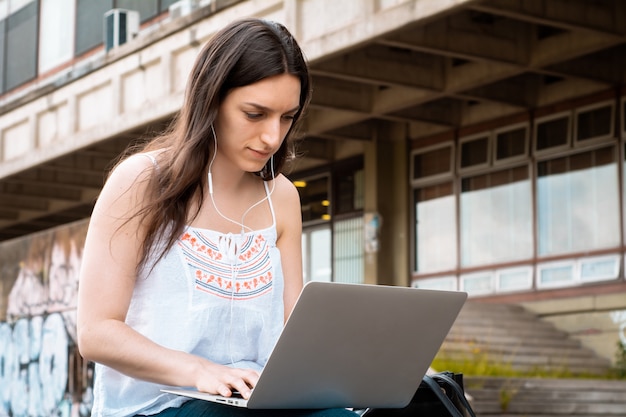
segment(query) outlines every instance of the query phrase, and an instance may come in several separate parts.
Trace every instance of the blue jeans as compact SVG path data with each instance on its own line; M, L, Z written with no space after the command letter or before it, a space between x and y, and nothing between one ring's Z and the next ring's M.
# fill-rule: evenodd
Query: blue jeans
M214 403L202 400L191 400L186 402L180 408L170 408L150 417L354 417L358 414L346 409L299 410L254 410Z

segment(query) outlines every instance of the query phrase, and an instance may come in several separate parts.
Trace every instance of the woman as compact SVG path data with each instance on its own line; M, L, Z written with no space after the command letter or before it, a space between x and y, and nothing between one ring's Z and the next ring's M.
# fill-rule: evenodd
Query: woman
M308 68L296 41L282 25L252 18L233 23L214 36L202 50L192 70L183 107L170 132L153 140L143 149L120 162L111 173L94 208L87 235L80 278L78 316L78 341L81 354L96 363L93 416L159 415L164 416L282 415L297 416L331 416L354 415L346 410L298 411L252 411L161 393L160 388L175 386L193 387L201 391L229 396L235 390L248 397L302 288L300 203L296 189L280 172L289 154L289 145L297 123L311 98Z

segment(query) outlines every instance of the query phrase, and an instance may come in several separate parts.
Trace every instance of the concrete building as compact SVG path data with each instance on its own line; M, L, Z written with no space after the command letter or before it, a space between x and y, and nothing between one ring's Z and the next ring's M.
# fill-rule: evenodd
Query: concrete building
M61 408L66 415L88 415L90 370L75 351L73 327L77 271L86 222L110 165L125 147L164 128L181 105L187 74L202 44L227 22L249 15L281 21L294 33L311 64L315 90L299 148L302 157L290 168L289 177L300 186L304 221L303 242L306 278L464 290L476 301L521 303L578 337L602 355L613 359L620 339L626 345L625 215L626 119L626 2L615 0L95 0L0 0L0 299L0 416L31 409L31 415L47 415Z

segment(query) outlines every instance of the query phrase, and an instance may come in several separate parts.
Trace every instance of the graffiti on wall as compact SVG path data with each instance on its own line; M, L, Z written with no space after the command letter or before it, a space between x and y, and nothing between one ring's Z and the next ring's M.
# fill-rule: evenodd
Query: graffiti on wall
M46 232L0 244L0 288L2 295L0 314L0 416L89 416L91 408L93 367L81 359L76 346L76 310L79 269L87 223L85 221Z

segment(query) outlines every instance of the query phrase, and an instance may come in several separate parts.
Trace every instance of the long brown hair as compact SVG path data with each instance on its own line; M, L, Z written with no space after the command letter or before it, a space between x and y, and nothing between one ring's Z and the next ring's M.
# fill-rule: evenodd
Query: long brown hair
M148 184L147 201L142 209L136 215L140 217L145 233L142 243L140 268L150 260L156 262L166 253L183 231L188 221L196 216L200 209L199 204L195 213L190 213L194 201L203 202L207 178L207 166L214 150L214 139L212 125L217 116L219 105L233 88L249 85L269 77L286 73L297 76L301 83L300 106L292 125L279 149L258 174L264 180L270 180L272 158L274 173L280 173L289 154L297 123L310 101L310 76L302 51L289 31L280 23L250 18L233 22L213 36L202 49L194 64L187 86L183 106L167 132L153 139L140 151L145 152L158 150L158 166Z

